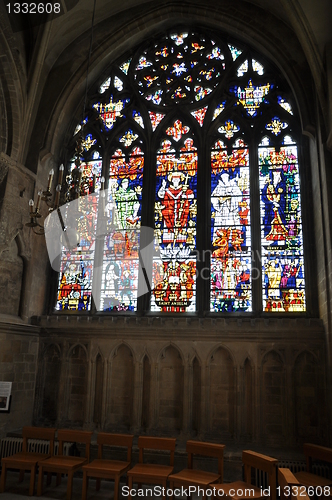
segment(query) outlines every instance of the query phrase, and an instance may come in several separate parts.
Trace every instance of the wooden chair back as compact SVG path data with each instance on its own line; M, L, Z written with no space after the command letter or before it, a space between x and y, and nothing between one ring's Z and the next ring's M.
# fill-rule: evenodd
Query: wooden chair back
M54 445L55 435L56 429L52 428L47 428L33 427L25 426L22 430L23 444L22 449L23 453L28 453L28 443L29 439L36 439L48 441L50 442L49 453L52 457L54 454Z
M193 455L199 455L206 456L216 458L218 459L218 473L221 477L221 482L223 482L223 456L225 445L212 443L201 442L189 440L186 445L186 450L188 454L188 469L193 469Z
M301 497L306 495L305 491L300 490L300 483L293 474L288 468L278 468L278 484L280 488L280 496L281 500L297 500L297 498L301 493ZM295 485L296 489L292 487ZM305 498L302 500L306 500Z
M244 466L244 481L249 484L251 484L251 468L253 468L266 472L268 476L268 480L270 489L270 496L271 500L276 500L276 481L278 460L268 456L248 450L244 450L242 453L242 459Z
M312 472L312 458L327 462L332 463L332 449L325 447L309 443L305 443L303 446L303 451L306 458L306 464L307 472Z
M157 450L170 451L170 466L174 466L174 454L176 442L176 438L161 438L155 437L141 436L138 438L139 456L139 463L143 463L144 459L143 455L144 453L144 449Z
M131 462L132 454L132 446L134 435L119 434L115 434L100 432L97 437L98 451L98 459L102 459L103 451L103 445L109 446L120 447L127 447L127 462Z
M93 432L89 431L71 430L63 429L58 431L57 436L59 443L59 455L62 456L63 454L63 445L65 442L74 443L85 443L85 458L90 459L90 453L91 437Z

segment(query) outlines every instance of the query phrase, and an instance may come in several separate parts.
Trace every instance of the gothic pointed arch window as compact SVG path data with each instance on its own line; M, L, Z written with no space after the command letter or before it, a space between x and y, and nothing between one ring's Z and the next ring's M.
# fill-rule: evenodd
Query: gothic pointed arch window
M306 308L304 259L300 180L300 122L295 99L286 80L277 68L253 49L215 32L179 28L158 35L123 57L101 76L89 98L91 105L86 117L76 128L72 142L84 125L84 150L82 158L85 194L100 189L102 175L106 178L107 196L102 211L90 216L90 225L106 220L108 233L89 242L81 241L78 249L62 252L62 265L58 283L56 310L82 310L111 312L198 313L222 314L237 313L304 313ZM146 273L141 251L140 230L144 226L154 230L154 255L151 259L151 281Z

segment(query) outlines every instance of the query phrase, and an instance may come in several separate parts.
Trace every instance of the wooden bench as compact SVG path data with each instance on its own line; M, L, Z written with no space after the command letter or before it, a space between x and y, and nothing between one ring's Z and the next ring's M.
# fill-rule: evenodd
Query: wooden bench
M314 459L330 463L332 464L332 449L325 447L313 444L307 443L303 445L303 451L306 458L306 471L302 471L294 474L294 475L301 485L308 487L315 487L319 486L323 488L326 486L331 486L331 497L332 495L332 480L323 477L312 473L312 463L313 459Z
M30 471L30 479L29 496L32 496L34 492L35 478L37 465L41 460L46 459L54 454L54 442L56 429L51 428L27 427L23 427L22 432L23 440L22 452L19 452L9 457L2 458L2 472L0 482L0 493L5 492L6 477L8 468L20 470L20 481L23 481L24 475L24 471ZM28 450L28 441L31 439L37 439L49 441L49 453L47 454L30 452Z
M67 500L71 500L72 490L72 485L74 472L81 468L84 465L89 462L91 437L93 433L88 431L68 430L58 430L59 454L38 463L39 469L37 496L41 496L43 491L43 476L45 472L52 473L57 473L57 485L61 484L61 474L68 474L67 491ZM63 445L65 442L74 443L85 443L85 457L69 456L63 456Z
M186 450L188 454L188 468L184 469L177 473L169 476L170 487L173 491L175 486L184 486L186 487L191 486L201 487L204 491L203 499L206 498L205 490L209 488L211 483L219 482L223 483L223 454L225 445L221 444L208 443L189 440L186 445ZM193 461L194 455L200 455L217 458L218 460L218 473L214 473L200 470L193 467Z
M87 465L83 466L83 477L82 500L86 500L87 495L88 481L90 477L97 478L96 485L97 492L100 487L100 479L114 479L115 483L114 488L114 500L118 500L119 483L121 475L122 475L130 468L131 464L133 435L117 434L104 433L100 432L97 437L98 449L98 458ZM115 447L127 447L127 461L103 459L103 449L104 445Z
M309 500L309 498L305 491L303 491L303 486L301 486L299 482L291 471L287 468L278 468L278 483L280 490L280 500Z
M263 489L251 484L251 470L252 468L260 470L268 474L268 483L270 490L269 498L272 500L276 500L276 486L277 468L278 460L252 451L247 450L242 452L242 461L244 465L244 481L240 481L224 484L211 484L212 489L214 487L218 490L223 490L225 496L227 496L234 500L239 500L249 498L268 498L268 495L263 495Z
M169 438L147 437L141 436L138 438L139 456L139 463L127 472L128 479L129 495L128 497L131 498L130 492L132 488L133 482L140 484L142 483L149 484L161 484L166 490L168 476L173 472L174 460L174 454L176 442L176 438ZM157 464L144 463L144 449L157 450L170 451L170 465L166 466Z

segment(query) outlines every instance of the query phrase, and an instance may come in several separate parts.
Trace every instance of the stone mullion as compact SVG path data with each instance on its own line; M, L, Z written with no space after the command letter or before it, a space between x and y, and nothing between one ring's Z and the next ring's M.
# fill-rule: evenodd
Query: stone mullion
M260 216L260 199L259 176L258 151L256 141L252 140L249 145L250 185L250 213L251 235L251 272L252 294L252 310L256 313L262 311L262 276L261 253L261 239Z

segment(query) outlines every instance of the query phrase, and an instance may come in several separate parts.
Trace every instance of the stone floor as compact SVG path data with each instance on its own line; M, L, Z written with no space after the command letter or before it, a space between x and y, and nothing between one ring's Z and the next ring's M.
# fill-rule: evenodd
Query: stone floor
M55 485L55 477L52 478L52 484L44 489L44 494L40 497L35 496L31 497L28 496L29 484L30 477L28 473L25 474L24 482L18 484L18 473L8 471L7 476L6 489L5 493L0 494L0 500L23 500L24 498L31 500L45 500L54 499L65 500L66 496L67 478L63 476L61 485L57 487ZM102 481L100 490L96 493L94 480L90 480L87 498L87 500L113 500L113 490L114 483L111 481ZM73 486L72 500L81 500L82 496L82 479L79 477L74 477ZM120 488L119 499L125 500L128 497L121 494L121 490L122 486L125 486L125 483L120 483ZM160 500L162 496L157 496L144 495L144 498ZM189 497L183 496L174 497L174 499L184 499ZM198 500L198 496L193 493L192 498L194 500ZM153 484L149 487L153 488ZM142 494L139 498L143 498Z

